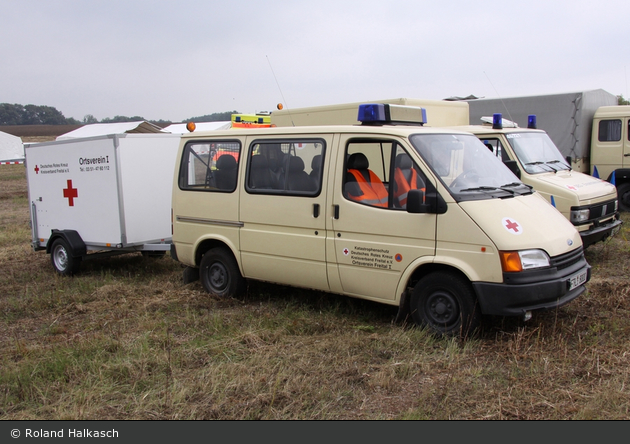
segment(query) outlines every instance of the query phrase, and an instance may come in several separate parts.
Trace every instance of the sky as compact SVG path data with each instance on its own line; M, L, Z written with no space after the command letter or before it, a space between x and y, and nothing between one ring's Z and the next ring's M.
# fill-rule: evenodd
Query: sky
M629 0L543 0L486 2L463 0L316 0L219 1L215 0L0 0L0 103L46 105L82 122L88 114L99 120L116 116L140 116L148 120L183 121L187 118L234 110L245 113L275 110L279 102L287 109L341 103L400 98L439 100L454 96L497 98L573 92L600 89L629 98L630 54L628 50L630 6Z

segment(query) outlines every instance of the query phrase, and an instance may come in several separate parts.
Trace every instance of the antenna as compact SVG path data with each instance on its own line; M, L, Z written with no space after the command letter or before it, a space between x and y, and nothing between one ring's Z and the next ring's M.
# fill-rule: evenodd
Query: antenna
M485 71L483 71L486 77L500 100L504 107L506 112L508 115L511 121L514 121L502 98L492 83Z
M288 104L285 99L281 89L278 81L268 56L266 55L267 60L275 80L281 95L284 104L287 105L287 111L291 119L292 126L296 126L295 125L293 121L292 116L289 110L288 105Z

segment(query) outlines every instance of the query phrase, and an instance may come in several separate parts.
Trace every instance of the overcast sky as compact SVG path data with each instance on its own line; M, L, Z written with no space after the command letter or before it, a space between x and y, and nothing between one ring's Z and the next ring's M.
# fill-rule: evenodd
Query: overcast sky
M275 109L277 102L289 108L393 98L441 99L469 95L491 98L571 92L599 89L629 98L630 54L630 2L626 0L531 0L527 1L411 0L289 0L229 1L203 0L0 0L0 103L48 105L81 122L88 113L99 119L120 115L177 121L196 116L232 110L248 113Z

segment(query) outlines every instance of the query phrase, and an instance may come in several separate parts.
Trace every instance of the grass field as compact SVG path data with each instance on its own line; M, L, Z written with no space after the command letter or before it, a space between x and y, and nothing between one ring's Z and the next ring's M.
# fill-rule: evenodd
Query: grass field
M80 275L70 278L57 277L45 252L35 252L30 248L29 206L23 165L0 166L0 418L7 420L206 419L487 419L492 420L555 419L630 419L630 278L629 215L617 237L587 249L587 258L594 271L586 294L558 310L536 313L529 322L508 318L486 318L477 337L465 341L435 338L419 329L393 323L397 311L391 307L329 294L251 282L245 298L223 300L207 295L198 282L183 285L181 266L168 257L158 259L132 254L83 263Z

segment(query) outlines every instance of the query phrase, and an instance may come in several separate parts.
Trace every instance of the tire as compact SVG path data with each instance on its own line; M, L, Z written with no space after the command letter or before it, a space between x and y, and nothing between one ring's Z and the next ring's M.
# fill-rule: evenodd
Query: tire
M630 182L624 182L617 186L618 197L619 207L620 210L626 212L630 212Z
M81 258L72 256L70 248L68 244L64 239L58 238L53 242L50 255L52 264L58 274L66 276L71 276L75 274L80 270Z
M205 253L201 261L199 273L200 279L203 286L208 293L223 297L235 297L239 295L244 291L245 285L245 280L242 276L235 260L230 251L223 248L214 248Z
M452 336L459 335L463 338L469 337L481 323L481 314L472 288L469 282L455 273L443 271L438 271L430 274L421 279L415 286L411 296L410 307L412 318L417 325L428 328L440 336Z

